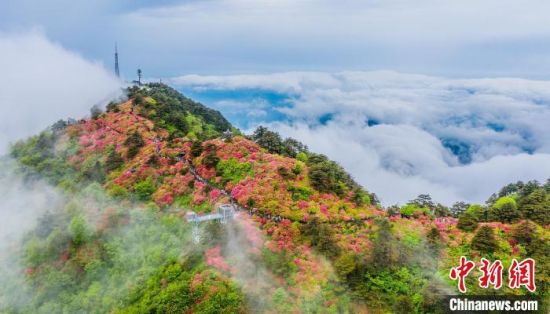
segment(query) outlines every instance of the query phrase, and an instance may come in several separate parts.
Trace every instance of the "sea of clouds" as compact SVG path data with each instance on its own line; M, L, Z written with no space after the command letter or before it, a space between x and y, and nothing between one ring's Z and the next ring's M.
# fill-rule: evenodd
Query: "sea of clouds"
M240 125L248 130L259 124L266 124L285 136L291 136L304 142L314 151L323 153L342 164L363 185L380 196L384 204L403 203L422 193L430 193L435 200L448 204L460 200L471 202L483 202L503 185L520 180L534 180L545 181L550 175L550 82L510 78L474 79L455 79L398 73L389 71L369 72L291 72L262 75L241 75L211 76L189 75L173 78L172 82L184 90L189 90L204 94L225 91L242 91L232 96L254 91L274 92L286 96L285 105L269 106L269 98L258 97L252 101L242 101L238 99L220 99L210 104L229 116L238 113L249 116L254 125Z

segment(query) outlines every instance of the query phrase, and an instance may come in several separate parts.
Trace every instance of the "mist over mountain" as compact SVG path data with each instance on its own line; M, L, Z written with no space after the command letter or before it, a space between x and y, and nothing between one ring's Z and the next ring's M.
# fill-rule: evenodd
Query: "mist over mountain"
M120 89L123 85L116 78L99 63L90 61L52 41L39 30L16 33L4 33L0 31L0 66L3 70L0 80L0 154L6 153L9 144L38 132L60 119L74 118L85 116L93 105L103 105L108 100L122 94Z

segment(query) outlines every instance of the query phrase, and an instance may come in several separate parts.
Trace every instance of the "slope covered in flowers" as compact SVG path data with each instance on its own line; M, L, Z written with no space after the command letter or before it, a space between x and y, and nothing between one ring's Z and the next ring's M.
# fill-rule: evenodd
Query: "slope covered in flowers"
M361 219L381 213L370 205L357 206L351 199L351 192L345 197L340 197L332 193L321 193L314 189L309 182L307 164L296 159L269 153L252 141L239 135L223 140L219 138L198 142L185 137L181 138L170 138L167 131L155 127L154 123L134 112L135 107L131 100L118 106L118 111L105 113L95 119L84 120L67 128L68 139L78 141L78 153L68 159L70 164L79 171L96 163L107 164L108 155L114 153L124 157L123 166L106 173L105 185L110 192L116 195L137 192L144 183L150 183L150 195L143 198L156 204L159 208L173 206L190 206L202 211L211 209L212 205L230 201L220 190L226 191L243 207L257 208L264 214L277 215L293 220L306 221L314 216L323 221ZM128 147L124 144L130 134L138 133L145 143L133 158L128 158ZM190 164L198 174L211 184L206 184L196 180L189 170Z

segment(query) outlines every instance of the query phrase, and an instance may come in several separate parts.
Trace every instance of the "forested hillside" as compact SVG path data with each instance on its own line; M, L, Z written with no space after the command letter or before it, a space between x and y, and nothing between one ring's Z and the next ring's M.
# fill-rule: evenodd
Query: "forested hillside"
M550 281L549 244L550 183L520 182L506 186L483 205L458 203L449 208L433 202L428 195L422 195L403 206L381 207L375 194L361 186L337 163L308 149L304 144L261 127L248 136L236 129L219 113L187 98L162 83L128 88L128 100L108 103L105 113L94 108L91 118L78 121L60 121L40 134L12 146L11 156L19 162L16 172L31 180L44 180L58 188L67 201L41 217L35 230L26 236L20 252L21 272L11 272L9 285L0 288L0 311L38 313L264 313L438 313L437 303L443 295L457 293L457 284L447 276L462 255L477 262L483 257L492 260L500 259L506 270L513 259L534 258L537 262L536 295L547 301ZM212 221L200 225L200 242L193 241L193 228L184 218L191 211L200 215L217 211L221 204L232 204L240 210L236 219L226 224ZM526 289L485 290L478 286L476 276L468 279L468 294L528 294Z

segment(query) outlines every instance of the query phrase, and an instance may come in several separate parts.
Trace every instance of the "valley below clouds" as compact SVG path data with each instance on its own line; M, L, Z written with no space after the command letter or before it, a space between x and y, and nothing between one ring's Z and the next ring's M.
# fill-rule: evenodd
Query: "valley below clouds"
M544 182L550 175L550 82L511 78L471 79L456 79L398 73L389 71L369 72L290 72L261 75L238 75L216 76L187 75L170 79L184 92L219 110L240 128L251 131L257 125L266 125L286 136L293 137L307 144L311 150L320 152L339 162L366 188L378 194L384 204L404 203L422 193L430 193L435 200L447 204L457 201L483 202L503 185L520 180L537 180Z

